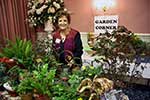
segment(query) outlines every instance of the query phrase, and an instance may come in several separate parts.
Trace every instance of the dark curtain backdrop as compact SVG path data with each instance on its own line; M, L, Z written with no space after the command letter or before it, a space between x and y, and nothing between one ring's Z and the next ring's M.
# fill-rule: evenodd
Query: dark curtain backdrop
M36 38L35 29L33 28L29 28L28 24L26 20L27 16L27 1L29 0L0 0L0 47L3 47L5 44L7 39L10 40L14 41L16 37L18 37L22 39L29 39L33 41L31 42L34 42Z

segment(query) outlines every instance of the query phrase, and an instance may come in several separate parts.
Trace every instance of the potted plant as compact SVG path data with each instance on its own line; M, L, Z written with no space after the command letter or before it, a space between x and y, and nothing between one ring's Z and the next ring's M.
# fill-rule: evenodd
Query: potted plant
M16 92L20 95L22 100L32 100L33 96L33 89L34 89L32 85L33 81L34 81L32 77L32 74L28 72L24 72L26 73L23 73L22 77L23 77L21 81L20 79L20 83L16 88Z
M72 73L74 74L68 75L68 79L67 81L65 80L60 80L56 81L54 86L53 87L53 94L54 94L53 96L54 100L64 100L65 97L65 100L77 100L79 97L78 93L77 95L77 90L76 90L81 81L83 77L80 77L80 75L76 73Z
M147 51L149 50L145 43L141 40L132 32L125 27L123 26L119 26L118 28L111 33L107 32L103 34L101 33L95 38L96 40L96 42L93 47L93 50L95 50L95 55L99 56L99 58L97 58L97 62L102 64L103 66L103 75L110 78L115 81L118 80L124 81L129 75L131 75L131 79L132 81L132 77L139 76L141 76L145 66L143 67L141 64L141 62L137 62L136 56L138 56L145 52L144 49L145 51L147 47ZM141 69L141 71L137 70L140 69ZM132 67L133 65L133 69ZM131 82L130 80L129 82Z
M106 78L103 78L97 77L97 74L93 79L92 81L90 78L87 78L83 79L77 89L77 90L82 98L83 95L83 97L88 99L89 100L100 100L100 96L101 96L106 92L110 91L113 87L113 81L110 80Z
M18 94L16 92L16 87L18 86L19 82L19 75L22 71L23 70L18 67L18 66L14 66L6 72L7 77L8 77L7 81L3 84L4 87L8 92L11 96L17 96Z
M0 78L1 76L0 83L0 91L3 91L4 89L3 84L8 81L8 77L6 73L6 69L5 64L1 63L0 64Z
M8 58L6 57L2 57L1 59L0 57L0 62L5 64L5 65L7 69L8 70L12 68L13 66L17 65L16 61L13 59Z
M45 65L39 65L37 68L37 70L34 70L33 73L33 80L34 80L32 84L35 90L35 94L36 94L38 95L34 98L38 100L39 100L43 99L41 100L45 99L43 100L49 100L52 96L52 88L54 84L54 80L56 71L56 69L48 69L48 64L43 64Z
M15 42L11 41L8 41L8 43L5 48L2 49L2 53L0 53L0 57L4 57L3 58L5 57L5 62L9 65L17 65L22 68L26 67L26 69L31 69L31 66L33 62L32 63L33 59L32 61L33 55L32 45L31 41L27 40L29 41L18 39L20 38L16 38L16 41Z

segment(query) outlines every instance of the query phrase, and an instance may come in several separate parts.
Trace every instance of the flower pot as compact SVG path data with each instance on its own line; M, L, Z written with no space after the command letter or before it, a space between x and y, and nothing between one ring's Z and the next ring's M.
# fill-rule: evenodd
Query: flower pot
M12 97L17 97L19 95L14 91L8 91L7 89L8 94Z
M16 61L13 59L8 58L6 57L2 57L4 58L0 58L0 62L5 63L8 71L10 69L14 66L17 65Z
M34 100L52 100L46 95L38 95L34 97Z
M21 100L33 100L33 98L32 93L27 93L29 94L22 94L21 96Z

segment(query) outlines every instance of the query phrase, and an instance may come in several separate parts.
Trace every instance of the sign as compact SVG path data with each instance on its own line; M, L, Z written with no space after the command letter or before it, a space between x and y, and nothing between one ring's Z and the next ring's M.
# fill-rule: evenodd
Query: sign
M111 15L109 16L95 16L94 19L94 32L98 34L101 33L105 33L107 31L111 33L113 30L117 29L118 25L118 15Z

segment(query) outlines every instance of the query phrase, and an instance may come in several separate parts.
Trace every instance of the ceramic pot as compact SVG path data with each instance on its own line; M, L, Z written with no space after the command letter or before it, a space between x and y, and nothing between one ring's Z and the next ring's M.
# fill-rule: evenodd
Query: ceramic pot
M34 100L52 100L46 95L39 95L35 97L34 96Z
M27 93L29 94L25 94L21 95L21 100L33 100L33 98L32 93Z

